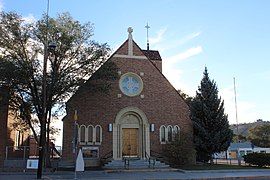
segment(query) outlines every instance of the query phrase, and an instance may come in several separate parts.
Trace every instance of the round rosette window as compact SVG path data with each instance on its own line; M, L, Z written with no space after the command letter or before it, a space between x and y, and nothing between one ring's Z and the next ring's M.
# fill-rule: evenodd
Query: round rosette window
M122 75L119 81L119 86L122 93L128 96L136 96L140 94L143 88L143 83L141 78L137 74L129 72L129 73Z

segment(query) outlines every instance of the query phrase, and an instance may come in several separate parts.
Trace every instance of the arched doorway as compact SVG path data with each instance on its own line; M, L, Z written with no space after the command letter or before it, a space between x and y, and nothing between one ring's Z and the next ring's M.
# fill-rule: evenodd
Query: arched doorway
M128 157L145 158L145 152L150 153L150 147L149 126L148 121L143 111L135 107L127 107L121 110L120 110L116 117L115 122L113 125L113 159L121 159L124 157Z

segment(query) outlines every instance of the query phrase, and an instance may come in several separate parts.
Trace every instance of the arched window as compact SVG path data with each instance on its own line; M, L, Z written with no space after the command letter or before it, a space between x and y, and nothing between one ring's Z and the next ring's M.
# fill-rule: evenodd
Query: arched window
M88 141L87 142L88 144L92 144L93 143L94 135L94 127L91 125L88 126L88 129L87 136L88 134L87 138L88 136Z
M102 129L100 125L96 125L95 130L95 134L96 136L95 140L96 144L100 144L102 141Z
M23 145L23 132L19 131L21 130L16 130L15 135L15 145L17 149L18 147Z
M172 142L173 138L173 129L171 125L170 125L167 127L168 131L168 142Z
M173 139L176 140L180 140L180 127L177 125L174 126L173 135Z
M85 143L86 141L86 126L85 125L81 125L79 129L79 142L81 143Z
M165 137L166 132L166 128L163 124L160 128L160 141L161 143L165 143L166 141L166 135Z

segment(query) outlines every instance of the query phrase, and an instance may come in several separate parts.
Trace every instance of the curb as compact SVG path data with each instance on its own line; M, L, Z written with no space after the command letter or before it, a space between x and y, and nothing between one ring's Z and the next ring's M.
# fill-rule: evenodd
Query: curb
M270 177L270 176L239 176L235 177L223 177L207 178L192 178L187 180L231 180L246 179L261 179L261 178L265 179L269 179Z
M204 178L177 178L180 180L182 179L185 180L183 179L188 180L231 180L246 179L270 179L270 176L238 176L236 177L216 177L210 178L212 177ZM143 180L156 180L158 179L148 178L146 179ZM168 179L165 180L174 180L176 179L172 179L168 178Z
M119 169L111 170L113 169L108 170L104 170L104 172L108 173L112 173L127 172L182 172L178 170L180 169L175 169L171 168L169 169Z
M270 169L236 169L220 170L191 170L177 169L180 171L184 173L190 173L194 172L199 173L210 173L208 172L212 173L210 172L219 173L227 173L225 172L229 173L242 172L270 172Z

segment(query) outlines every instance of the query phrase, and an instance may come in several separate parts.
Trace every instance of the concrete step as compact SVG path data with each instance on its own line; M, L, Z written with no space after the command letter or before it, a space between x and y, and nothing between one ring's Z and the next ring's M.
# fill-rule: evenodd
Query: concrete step
M127 163L126 165L124 160L114 160L103 166L103 169L109 170L110 169L118 170L123 169L150 169L148 168L155 169L163 169L170 168L170 166L157 160L151 160L150 166L148 160L135 160L130 159L128 164L127 160L126 163Z
M74 161L66 160L60 160L58 164L58 169L74 169L75 167L75 162Z

